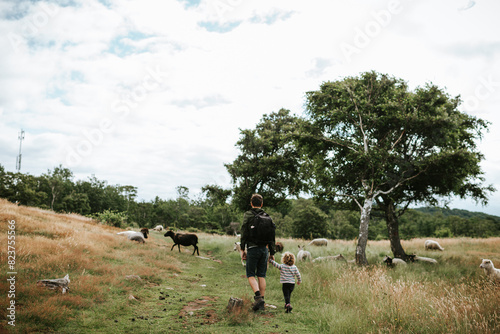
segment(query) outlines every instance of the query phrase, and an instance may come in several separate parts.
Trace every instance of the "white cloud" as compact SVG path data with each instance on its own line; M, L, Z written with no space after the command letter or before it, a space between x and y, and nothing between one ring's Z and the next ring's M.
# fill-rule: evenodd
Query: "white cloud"
M222 164L232 162L238 153L234 146L239 136L239 128L253 128L263 114L286 108L298 114L302 112L305 92L317 89L322 82L371 70L390 74L408 81L412 88L430 81L447 88L451 95L461 94L470 104L477 102L468 112L492 122L492 129L497 129L499 67L495 62L500 43L497 32L500 24L496 18L500 5L491 1L478 1L471 7L466 0L459 3L455 1L336 1L326 2L242 0L158 1L149 0L140 2L115 0L106 2L86 1L78 5L52 5L47 2L2 3L4 16L0 19L0 29L7 38L1 39L0 70L0 143L5 149L0 152L0 160L7 169L14 168L18 145L17 134L22 127L26 130L25 154L22 171L38 174L78 156L81 160L70 168L84 179L92 174L113 184L130 184L139 187L139 197L148 200L157 195L164 198L175 195L175 186L186 185L194 192L206 183L216 183L229 187L229 178ZM500 189L496 149L500 131L491 131L480 145L485 157L486 183L493 183ZM342 48L347 43L357 48L348 60ZM480 210L500 213L499 208L492 206ZM484 81L490 80L494 84L484 88ZM493 195L491 202L498 202L499 196Z

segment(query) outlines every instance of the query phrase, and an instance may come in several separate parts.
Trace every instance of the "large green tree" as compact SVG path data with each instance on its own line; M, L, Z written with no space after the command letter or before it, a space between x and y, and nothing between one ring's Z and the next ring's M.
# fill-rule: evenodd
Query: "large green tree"
M319 90L307 93L306 121L299 136L302 148L307 151L315 185L315 196L338 202L349 208L356 206L360 209L360 223L356 257L357 264L368 264L365 253L371 212L376 201L385 213L394 254L405 254L400 244L395 215L396 207L401 204L407 206L410 202L432 200L432 195L445 195L453 192L462 195L478 195L478 191L485 190L480 184L466 181L479 177L481 173L478 164L482 156L475 151L474 141L486 126L485 122L466 115L457 110L458 100L450 98L435 86L429 85L412 92L403 80L372 72L366 72L357 77L348 77L342 80L323 83ZM439 175L444 172L449 174L439 179Z
M300 174L300 168L301 158L294 143L292 134L297 125L297 118L283 108L279 112L264 116L254 129L241 130L241 136L237 144L241 153L232 163L224 165L231 176L234 185L232 203L241 210L247 210L250 206L250 198L253 193L259 193L264 197L264 206L275 207L283 203L288 196L298 196L305 186L306 182Z
M459 111L460 97L451 98L444 90L429 84L410 93L411 111L403 115L409 120L404 122L400 132L399 141L394 147L392 154L393 164L397 170L405 170L406 175L412 179L400 186L391 193L383 194L377 198L377 209L382 211L387 223L388 231L391 242L391 250L396 257L406 259L406 255L399 241L399 226L398 219L406 210L410 204L419 203L426 203L430 205L437 205L442 198L454 195L464 198L468 197L485 205L488 201L488 193L496 190L491 186L484 185L484 177L480 166L483 156L477 149L477 141L482 138L482 134L487 128L488 123ZM388 184L394 184L398 178L397 174L391 169L386 176ZM417 173L419 177L411 178Z

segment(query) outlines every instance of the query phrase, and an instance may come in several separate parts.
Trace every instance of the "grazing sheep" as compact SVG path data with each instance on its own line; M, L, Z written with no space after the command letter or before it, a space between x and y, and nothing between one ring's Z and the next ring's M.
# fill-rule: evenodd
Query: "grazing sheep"
M482 263L480 264L480 268L483 268L485 273L488 277L492 279L500 282L500 269L495 268L491 260L487 259L482 259Z
M319 257L312 260L312 262L314 262L326 260L333 260L348 261L341 255L343 254L340 254L333 256Z
M314 239L307 245L309 246L313 245L318 246L327 246L329 240L321 238L323 239Z
M313 260L310 252L305 250L304 251L304 246L300 246L299 244L298 249L299 247L299 251L297 255L297 261Z
M280 242L276 242L275 245L275 251L278 252L282 252L284 248L284 245Z
M426 240L425 243L425 250L438 250L442 251L445 249L439 245L439 243L433 240Z
M159 225L158 225L152 229L155 231L156 231L160 232L164 230L163 226Z
M125 235L130 240L136 241L141 243L145 243L145 239L148 238L149 230L146 228L142 228L140 232L132 231L127 231L119 232L116 234L121 235Z
M436 260L432 258L425 257L415 256L414 260L418 262L424 262L436 264L438 263L437 260Z
M233 251L238 251L239 254L241 254L241 243L239 242L235 242L235 247L234 245ZM246 266L245 260L241 259L241 262L243 266Z
M174 233L171 229L164 234L164 238L170 236L174 242L174 244L171 249L171 252L175 246L176 244L178 247L180 253L180 245L186 246L190 246L193 245L194 247L193 255L194 255L196 251L199 257L199 249L197 245L198 241L198 238L196 234L186 234Z
M388 267L393 267L399 265L407 265L407 264L404 260L397 258L392 258L388 256L385 256L383 262L385 262L386 263Z

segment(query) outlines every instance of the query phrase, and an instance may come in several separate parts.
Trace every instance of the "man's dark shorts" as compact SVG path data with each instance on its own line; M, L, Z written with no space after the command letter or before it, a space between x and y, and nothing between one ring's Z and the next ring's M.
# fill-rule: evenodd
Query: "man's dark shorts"
M261 246L257 247L253 247L247 250L246 271L246 277L266 277L268 257L269 253L268 252L268 248L265 246Z

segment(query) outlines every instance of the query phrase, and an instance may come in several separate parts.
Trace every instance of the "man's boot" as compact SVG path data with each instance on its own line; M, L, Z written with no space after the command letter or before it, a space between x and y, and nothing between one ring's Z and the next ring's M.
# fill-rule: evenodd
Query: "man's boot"
M255 300L252 306L253 311L264 310L265 310L265 304L263 296L254 296L254 300Z

